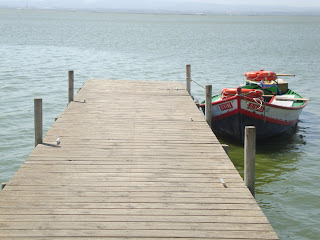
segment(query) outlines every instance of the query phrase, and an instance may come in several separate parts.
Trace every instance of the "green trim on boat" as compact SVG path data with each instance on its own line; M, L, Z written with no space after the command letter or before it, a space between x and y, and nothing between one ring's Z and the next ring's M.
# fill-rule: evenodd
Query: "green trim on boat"
M289 89L288 88L288 92L286 94L280 95L276 95L279 96L294 95L295 97L293 98L303 98L300 95L293 91ZM306 102L302 100L300 101L294 101L294 102L292 106L293 107L297 107L301 106ZM219 100L221 98L221 94L217 94L212 97L212 102ZM249 88L247 87L248 85L241 87L247 89L253 89L253 88ZM205 104L205 101L203 101L199 104ZM265 95L271 95L270 93L266 93ZM260 88L256 88L254 89L258 89L263 90Z

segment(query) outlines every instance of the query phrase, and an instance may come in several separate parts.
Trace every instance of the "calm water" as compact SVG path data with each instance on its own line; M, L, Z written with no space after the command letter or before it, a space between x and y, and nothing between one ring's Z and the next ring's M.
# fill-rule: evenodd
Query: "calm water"
M89 78L185 81L185 64L192 64L192 78L202 85L213 84L213 92L218 92L223 88L236 86L243 82L242 74L247 71L263 69L272 70L279 73L295 73L296 77L288 79L290 87L302 95L312 100L303 111L297 131L292 137L265 142L257 147L257 177L256 198L281 239L320 239L320 168L319 127L320 111L317 107L320 97L315 89L320 87L319 71L320 39L320 17L237 17L150 15L92 13L13 10L0 10L0 92L1 96L0 113L0 182L8 181L32 151L34 142L33 135L33 99L37 97L43 98L44 110L44 128L45 132L52 126L55 117L60 115L67 105L67 71L71 69L75 71L77 89ZM240 145L229 142L230 146L230 156L241 175L243 171L243 150ZM193 83L191 92L199 100L203 100L204 90Z

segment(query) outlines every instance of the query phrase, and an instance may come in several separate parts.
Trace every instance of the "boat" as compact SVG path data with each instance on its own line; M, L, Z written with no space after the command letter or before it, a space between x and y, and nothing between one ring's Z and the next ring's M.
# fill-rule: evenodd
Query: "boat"
M271 71L260 70L260 71L247 72L243 75L246 77L246 84L235 88L226 88L222 90L220 94L212 96L212 107L211 111L212 119L212 130L218 135L234 139L243 141L244 135L245 126L256 126L256 138L261 139L273 137L281 135L296 128L300 114L307 103L308 99L304 98L297 93L288 88L288 83L278 78L278 76L291 76L291 74L277 74ZM199 105L205 113L205 101Z

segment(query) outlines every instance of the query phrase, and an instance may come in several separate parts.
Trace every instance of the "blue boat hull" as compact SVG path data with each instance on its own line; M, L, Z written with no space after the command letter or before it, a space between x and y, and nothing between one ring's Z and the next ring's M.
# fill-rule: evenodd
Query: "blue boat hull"
M259 139L268 138L280 135L295 129L297 124L289 125L282 125L273 123L258 119L239 113L236 114L222 119L216 120L212 119L212 129L215 133L215 134L231 138L242 141L244 137L245 126L256 126L256 138Z
M212 116L212 129L217 135L224 136L243 141L245 128L247 126L256 126L256 138L259 139L268 138L281 135L290 131L296 128L299 116L306 103L303 104L298 107L290 107L263 102L262 100L237 95L229 98L219 100L212 102L211 112ZM200 105L204 111L205 105Z

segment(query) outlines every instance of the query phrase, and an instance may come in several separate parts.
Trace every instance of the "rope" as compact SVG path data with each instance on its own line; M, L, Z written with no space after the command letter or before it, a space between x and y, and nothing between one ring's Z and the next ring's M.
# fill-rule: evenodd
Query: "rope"
M189 79L193 82L196 83L196 84L204 89L206 88L192 79Z
M258 109L256 110L259 110L264 104L262 103L264 103L261 99L257 98L253 98L253 99L256 103L260 105Z
M262 108L262 106L266 105L265 104L265 102L259 98L251 98L260 106L255 110L258 110ZM254 91L251 91L245 94L246 93L241 93L240 95L245 97L244 99L247 105L248 105L249 101L247 101L246 96L255 91L255 89L252 90ZM265 107L264 110L265 112Z

